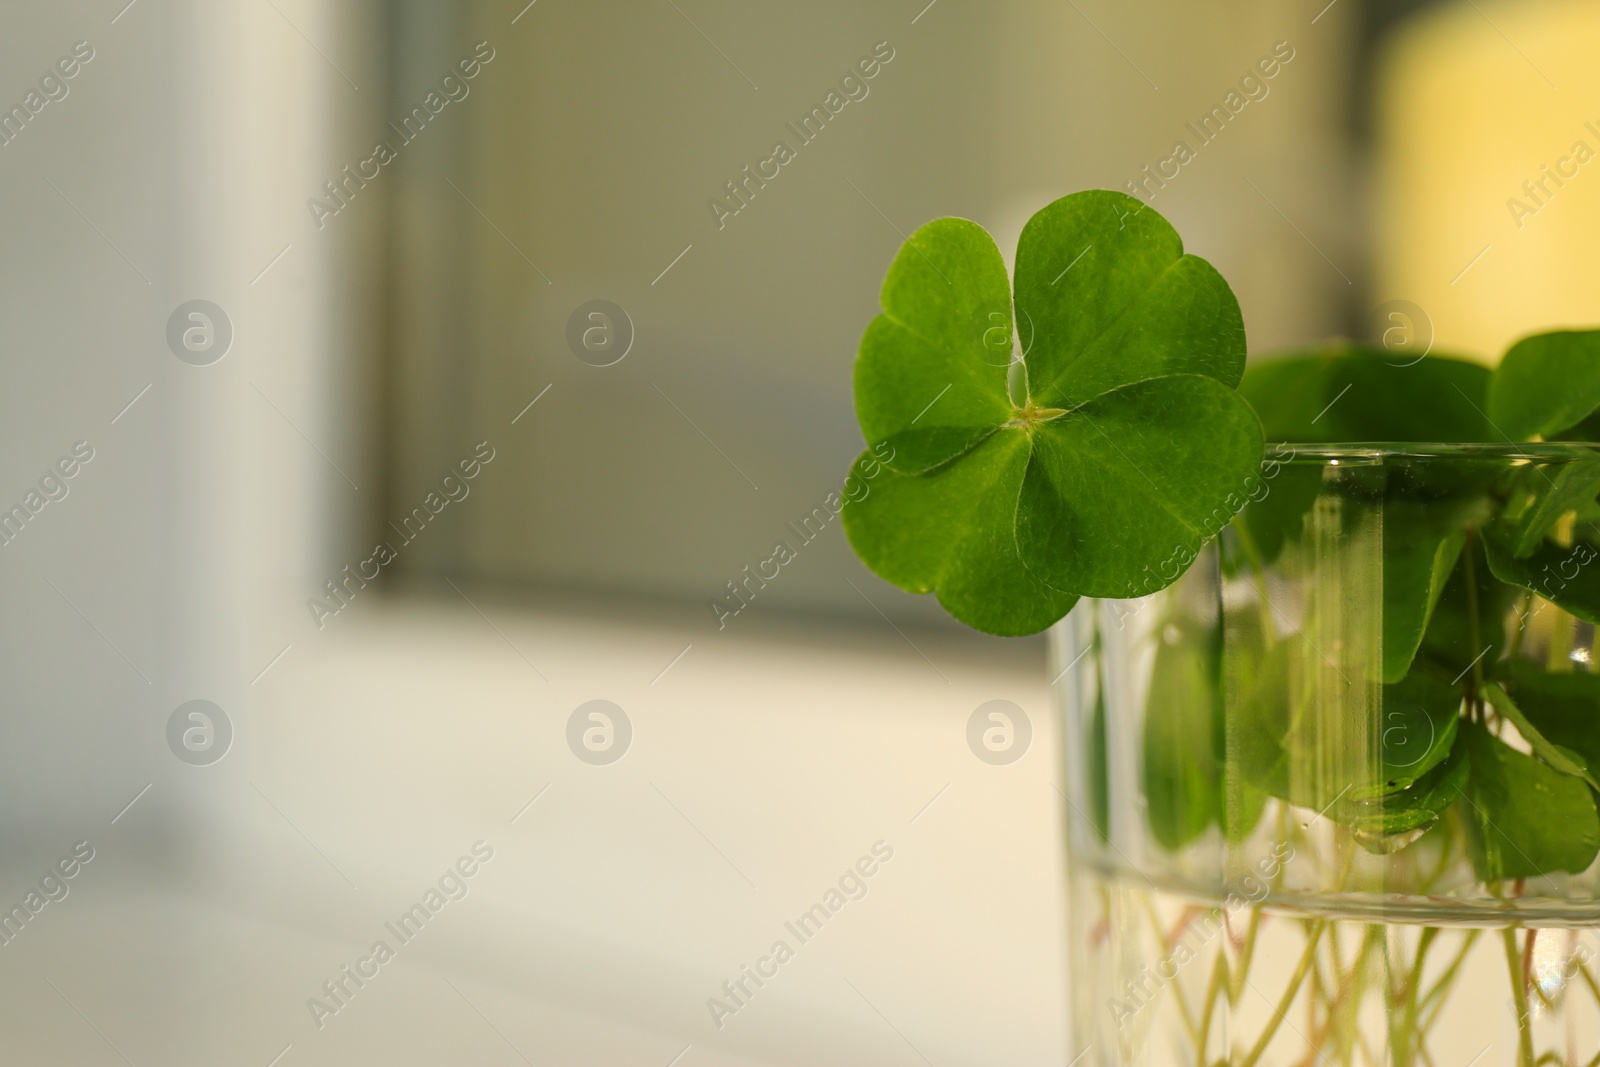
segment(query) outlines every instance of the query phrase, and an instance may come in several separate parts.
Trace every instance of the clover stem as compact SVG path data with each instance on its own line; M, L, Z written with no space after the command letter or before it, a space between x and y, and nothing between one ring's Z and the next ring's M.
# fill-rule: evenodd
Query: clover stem
M1531 591L1523 590L1519 596L1518 602L1519 608L1516 614L1518 626L1512 637L1507 656L1514 661L1520 651L1527 623L1533 608L1533 595Z
M1482 640L1478 584L1476 571L1475 556L1477 541L1477 531L1470 528L1467 532L1467 543L1464 555L1464 575L1467 588L1469 611L1469 631L1475 658L1472 665L1473 687L1471 702L1481 719L1481 693L1484 683L1482 664L1483 654L1488 651L1479 647Z
M1228 969L1224 953L1219 952L1214 959L1214 963L1202 1003L1202 1015L1199 1021L1199 1032L1196 1040L1197 1064L1205 1064L1212 1017L1215 1011L1217 999L1221 993L1224 981L1228 981Z
M1437 1014L1436 1004L1442 1004L1443 998L1453 983L1474 943L1482 931L1474 929L1468 931L1455 956L1429 990L1422 998L1418 1010L1419 1017L1433 1007L1434 1013L1423 1026L1424 1030L1430 1025Z
M1572 648L1573 633L1570 625L1562 625L1559 621L1555 626L1552 633L1546 661L1546 669L1552 672L1560 672L1569 667Z
M1443 834L1436 867L1421 881L1420 892L1425 895L1430 893L1441 877L1445 874L1454 858L1454 849L1455 839L1454 834Z
M1533 1067L1534 1059L1526 982L1515 929L1509 926L1501 930L1512 986L1514 1004L1518 1025L1518 1067Z
M1269 651L1275 647L1277 640L1274 632L1275 626L1267 596L1267 585L1265 564L1258 547L1244 522L1240 520L1231 524L1234 531L1255 575L1258 598L1262 619L1262 630L1266 646Z
M1247 980L1261 921L1261 912L1258 908L1252 908L1245 938L1240 950L1237 980L1230 980L1229 999L1231 1004L1236 1004L1242 995L1244 985Z
M1418 1035L1419 998L1425 958L1439 931L1437 927L1425 927L1421 933L1412 965L1401 989L1404 1001L1397 1040L1391 1043L1398 1056L1397 1063L1408 1065L1414 1062L1415 1045L1419 1044Z
M1243 1062L1241 1067L1253 1067L1261 1058L1288 1012L1291 1005L1314 960L1317 948L1327 924L1325 919L1313 919L1307 925L1307 940L1303 952L1278 1004L1264 1029Z
M1178 929L1169 936L1150 896L1142 896L1142 902L1156 941L1160 946L1164 957L1170 957L1176 941L1180 939L1184 924L1180 923ZM1198 1030L1183 990L1182 982L1172 982L1171 989L1184 1027L1191 1041L1198 1041Z
M1587 963L1580 962L1579 967L1580 973L1583 978L1586 985L1598 1004L1600 1004L1600 985L1588 967Z

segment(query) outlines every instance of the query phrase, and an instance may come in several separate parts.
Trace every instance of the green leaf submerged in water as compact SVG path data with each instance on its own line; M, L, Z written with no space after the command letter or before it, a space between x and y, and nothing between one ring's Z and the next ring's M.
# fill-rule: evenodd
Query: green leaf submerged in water
M1558 871L1577 873L1588 869L1600 848L1600 819L1592 792L1582 779L1565 774L1513 748L1476 723L1463 721L1459 730L1471 765L1467 786L1460 800L1470 831L1468 838L1477 875L1486 881L1532 877Z

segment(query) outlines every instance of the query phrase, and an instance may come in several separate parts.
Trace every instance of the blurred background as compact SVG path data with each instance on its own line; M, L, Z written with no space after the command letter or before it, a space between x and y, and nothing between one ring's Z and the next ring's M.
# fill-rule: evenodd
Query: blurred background
M1028 215L1066 192L1105 186L1147 198L1236 289L1255 359L1338 335L1492 359L1523 332L1600 321L1591 261L1600 233L1600 178L1583 177L1600 146L1600 9L1556 0L1112 0L738 4L714 0L61 0L11 8L1 42L0 489L5 698L0 745L0 1021L15 1059L82 1063L931 1064L1066 1063L1058 754L1044 641L983 638L868 573L832 523L732 618L712 608L838 485L861 444L849 396L854 349L904 235L944 214L976 219L1009 254ZM996 700L1018 728L1003 757L970 740L973 717ZM786 928L831 891L847 903L804 941ZM782 141L796 156L763 183L748 178ZM793 129L820 104L830 121L809 141Z

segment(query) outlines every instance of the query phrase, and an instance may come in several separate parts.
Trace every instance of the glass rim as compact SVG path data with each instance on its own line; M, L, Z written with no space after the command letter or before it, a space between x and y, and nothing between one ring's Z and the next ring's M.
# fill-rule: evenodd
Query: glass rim
M1463 443L1435 442L1380 442L1311 443L1269 442L1265 458L1279 462L1308 460L1379 462L1389 459L1443 459L1448 458L1517 461L1566 460L1600 455L1600 443L1556 441L1551 442Z

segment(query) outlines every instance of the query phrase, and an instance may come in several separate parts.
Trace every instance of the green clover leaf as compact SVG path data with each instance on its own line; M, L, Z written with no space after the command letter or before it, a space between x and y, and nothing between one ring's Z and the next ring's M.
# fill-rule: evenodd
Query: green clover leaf
M1495 668L1520 710L1538 732L1559 748L1575 753L1586 768L1600 768L1600 690L1600 676L1584 672L1546 672L1527 660L1511 659ZM1517 721L1518 730L1533 744L1531 737Z
M1509 547L1514 558L1526 558L1538 549L1552 530L1566 515L1593 504L1600 493L1600 458L1582 455L1570 462L1530 467L1530 475L1526 478L1528 497L1526 508L1513 518Z
M1142 735L1142 777L1148 818L1153 836L1167 849L1177 849L1198 837L1216 818L1222 806L1222 706L1219 671L1222 651L1219 633L1193 621L1176 616L1161 628L1151 672Z
M1551 332L1527 337L1514 344L1506 353L1493 376L1488 393L1488 413L1500 430L1514 440L1525 440L1537 435L1547 438L1577 426L1600 407L1600 330Z
M1270 440L1313 443L1392 442L1504 442L1485 414L1491 389L1491 371L1474 361L1440 355L1406 359L1386 350L1340 342L1321 349L1282 354L1250 368L1240 385L1240 392L1257 408Z
M1522 559L1516 558L1510 549L1510 534L1497 525L1485 531L1484 542L1489 568L1500 582L1530 590L1580 619L1600 626L1600 569L1589 566L1600 556L1600 546L1583 539L1575 539L1570 548L1546 539Z
M1536 877L1553 871L1582 872L1590 866L1600 848L1600 821L1592 793L1582 779L1565 774L1513 748L1475 722L1462 721L1458 729L1471 762L1462 815L1468 829L1468 844L1478 876L1486 881Z
M981 227L962 219L939 219L918 230L898 253L882 288L882 312L863 336L855 374L856 409L865 439L891 457L868 495L844 508L844 527L857 553L877 574L911 592L934 592L952 616L997 635L1037 632L1061 617L1080 596L1140 596L1169 585L1244 504L1262 458L1260 420L1234 390L1244 370L1245 340L1238 304L1221 276L1202 259L1184 254L1177 233L1157 213L1125 194L1092 190L1055 201L1029 220L1018 243L1015 303L998 247Z
M1579 752L1554 742L1544 735L1498 683L1490 683L1484 687L1483 694L1497 713L1514 725L1528 743L1534 754L1559 772L1584 779L1592 789L1600 789L1588 766L1586 758Z

